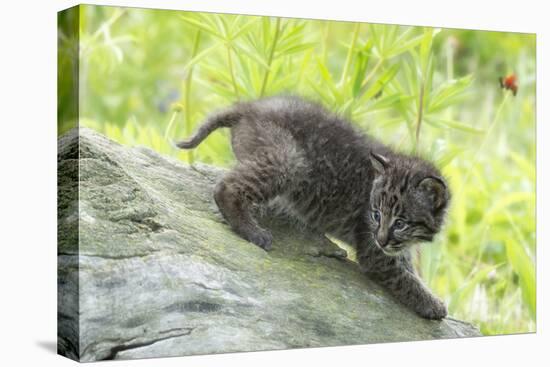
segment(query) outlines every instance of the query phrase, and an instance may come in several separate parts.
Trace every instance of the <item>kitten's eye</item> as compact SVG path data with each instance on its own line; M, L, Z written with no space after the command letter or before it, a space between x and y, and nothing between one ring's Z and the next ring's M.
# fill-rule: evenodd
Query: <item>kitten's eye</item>
M395 229L400 230L404 228L405 226L405 222L403 220L399 219L396 219L393 225Z
M372 212L372 216L374 220L378 223L379 223L381 218L380 213L378 210L376 210Z

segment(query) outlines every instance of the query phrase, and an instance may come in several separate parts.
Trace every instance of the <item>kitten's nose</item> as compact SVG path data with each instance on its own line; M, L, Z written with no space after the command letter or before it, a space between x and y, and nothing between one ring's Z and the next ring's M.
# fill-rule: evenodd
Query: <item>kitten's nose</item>
M388 243L388 238L387 234L382 233L378 233L377 237L377 241L378 243L381 247L385 247Z

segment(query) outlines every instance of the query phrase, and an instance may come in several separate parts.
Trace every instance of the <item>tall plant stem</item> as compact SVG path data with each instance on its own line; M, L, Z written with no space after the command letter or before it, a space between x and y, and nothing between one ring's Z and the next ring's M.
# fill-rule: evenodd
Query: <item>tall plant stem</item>
M362 81L361 88L362 88L369 83L371 79L375 76L378 71L378 70L382 65L384 61L385 60L381 57L375 65L371 71L366 77L363 82Z
M227 54L228 66L233 86L236 99L238 100L240 99L240 95L239 94L235 76L233 63L232 59L231 50L232 50L230 45L229 42L226 44Z
M495 127L503 108L508 100L510 94L507 90L500 104L490 125L485 134L481 143L476 151L473 159L470 163L470 167L464 178L460 192L458 196L461 197L463 191L472 173L473 169L477 162L477 159L487 143L489 136L491 135L494 128Z
M276 27L275 32L269 54L267 64L269 68L265 71L260 92L260 96L264 95L267 84L268 78L269 78L270 70L274 55L280 32L280 26L281 18L277 18L276 23Z
M338 84L341 86L346 82L348 75L354 50L356 45L360 28L361 24L362 23L356 23L353 34L352 38L352 42L348 50L344 67L342 73L341 78Z
M185 136L189 136L191 133L191 89L193 77L194 66L191 66L188 71L185 82L184 95L184 120L185 118L184 125ZM201 32L202 31L198 30L195 35L192 49L191 58L195 57L198 52L201 36ZM189 164L193 164L194 160L193 150L187 150L187 159Z
M416 123L415 140L414 153L416 154L418 151L420 133L422 121L423 113L424 102L425 84L423 79L420 84L419 98L418 103L418 110Z
M172 115L169 121L165 130L164 136L164 140L167 141L168 141L170 135L169 135L173 125L176 120L178 115L180 111L180 108L177 108L172 114Z

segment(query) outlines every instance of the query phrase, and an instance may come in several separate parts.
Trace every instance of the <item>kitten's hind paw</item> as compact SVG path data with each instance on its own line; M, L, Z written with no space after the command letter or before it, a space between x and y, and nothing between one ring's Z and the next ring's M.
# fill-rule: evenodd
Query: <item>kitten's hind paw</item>
M269 232L265 230L261 230L263 231L258 231L253 233L249 235L249 241L253 243L263 249L269 252L272 248L272 244L273 238L270 232Z
M437 298L433 298L429 304L422 307L417 310L417 313L422 317L427 319L436 320L440 320L446 317L448 313L447 308L444 302Z
M339 259L343 259L347 258L347 251L341 248L323 247L312 246L305 249L305 253L310 256L317 257L323 256L335 258Z
M343 259L347 258L347 251L339 246L323 235L317 245L311 246L305 250L308 255L315 257L323 256L335 258L339 259Z

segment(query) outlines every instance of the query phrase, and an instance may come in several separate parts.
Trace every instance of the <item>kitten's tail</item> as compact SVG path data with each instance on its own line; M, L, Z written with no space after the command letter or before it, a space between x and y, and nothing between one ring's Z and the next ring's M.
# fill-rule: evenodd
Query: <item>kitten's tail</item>
M175 144L179 149L192 149L196 147L211 133L215 130L221 127L231 127L239 121L242 115L238 112L232 109L231 109L210 115L198 129L192 137L187 140L180 141Z

